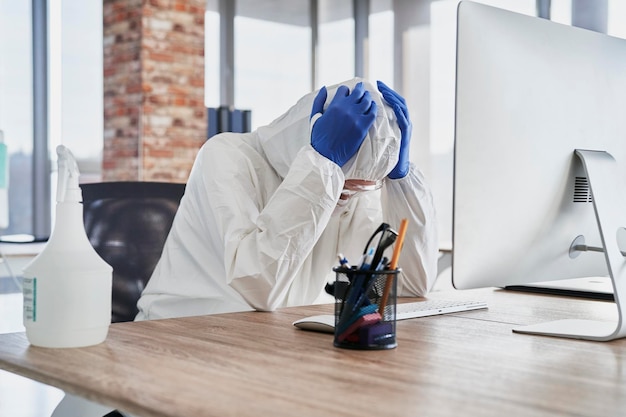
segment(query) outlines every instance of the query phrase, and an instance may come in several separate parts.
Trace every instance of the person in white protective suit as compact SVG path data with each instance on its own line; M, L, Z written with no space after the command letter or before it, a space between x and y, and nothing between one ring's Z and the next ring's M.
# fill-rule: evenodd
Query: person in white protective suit
M333 280L339 251L355 263L360 257L365 243L383 220L396 229L404 217L409 221L398 265L403 269L396 286L399 296L423 296L429 291L436 277L438 246L435 214L431 195L420 171L408 160L412 126L404 99L380 81L377 87L364 80L354 79L306 95L275 121L250 133L222 133L208 140L199 151L160 260L138 303L139 311L136 320L154 319L250 310L273 310L280 307L335 301L323 292L326 283ZM100 417L111 409L68 394L55 411L53 417L71 416ZM114 411L110 415L127 415Z
M381 82L378 86L384 97L366 80L355 79L306 95L284 114L270 124L250 133L222 133L208 140L199 152L190 174L186 189L159 262L139 301L139 320L250 310L273 310L280 307L311 304L323 300L325 283L334 280L332 268L337 265L337 254L341 251L351 262L357 262L370 235L384 221L397 229L403 217L409 224L399 262L402 272L398 282L398 295L403 296L422 296L428 292L435 280L438 250L436 224L432 198L421 173L408 159L411 126L403 99ZM329 148L328 143L348 143L354 137L352 149ZM357 128L349 131L350 117L367 119ZM350 113L351 98L361 108L366 115ZM391 178L391 172L402 164L403 171ZM399 126L398 115L404 120Z

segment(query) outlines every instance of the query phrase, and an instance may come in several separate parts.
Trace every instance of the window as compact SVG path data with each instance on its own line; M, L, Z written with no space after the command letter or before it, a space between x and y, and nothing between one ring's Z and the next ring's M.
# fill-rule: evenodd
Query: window
M205 13L205 107L219 107L221 103L220 100L220 82L219 78L220 58L220 16L217 1L208 1Z
M39 214L33 209L38 203L33 191L35 183L49 190L55 186L55 177L46 169L38 170L46 177L33 180L34 137L33 94L43 93L40 97L48 97L47 109L48 125L42 127L48 131L48 137L42 136L48 143L48 161L56 161L55 147L62 142L73 152L79 164L82 181L96 180L100 178L103 135L102 78L102 4L97 2L85 2L78 0L50 0L48 4L48 33L43 33L48 39L47 45L43 47L48 56L47 91L35 91L33 77L33 32L31 2L0 2L0 70L0 127L3 131L10 158L9 205L9 227L1 234L35 234L34 218ZM35 7L43 7L45 0L39 3L34 1ZM39 89L44 88L46 84L37 84ZM55 193L50 191L49 196L54 199Z
M56 161L56 145L62 144L69 148L77 159L81 173L81 182L100 181L103 143L103 55L102 2L97 2L78 0L50 0L50 79L50 132L49 147L52 161Z
M391 0L370 0L369 33L369 73L368 78L372 80L381 80L389 86L393 88L394 64L394 14L392 7Z
M235 89L235 107L244 110L251 110L252 129L269 123L283 113L301 97L311 90L311 36L309 2L305 0L265 0L237 0L234 31L235 67L234 81Z
M626 38L626 3L622 0L609 0L608 5L608 12L607 33L612 36L623 38Z
M0 2L0 61L0 128L4 133L4 139L8 149L9 159L9 227L1 232L3 234L32 233L32 192L33 108L32 44L31 29L31 2L22 1L14 2Z
M355 71L355 27L352 0L319 0L318 25L318 86L335 84L354 77Z

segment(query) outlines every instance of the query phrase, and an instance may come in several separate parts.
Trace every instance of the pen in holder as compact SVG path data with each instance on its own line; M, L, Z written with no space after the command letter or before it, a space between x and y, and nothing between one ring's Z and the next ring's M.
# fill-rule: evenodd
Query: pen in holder
M332 270L336 273L335 290L335 322L334 347L369 350L391 349L397 347L396 334L396 280L400 269L386 270L366 270L353 268L337 267Z

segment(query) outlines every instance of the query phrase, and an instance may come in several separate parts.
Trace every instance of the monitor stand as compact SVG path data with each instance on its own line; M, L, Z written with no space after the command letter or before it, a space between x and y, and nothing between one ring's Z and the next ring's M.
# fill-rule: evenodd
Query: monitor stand
M618 167L618 162L606 151L576 150L575 154L580 158L587 175L593 199L593 203L601 239L609 273L612 282L614 299L617 307L618 317L617 321L608 322L604 321L573 319L561 320L514 328L514 332L519 333L541 335L599 341L608 341L621 338L626 336L626 326L623 321L621 300L626 299L626 260L623 254L624 248L619 248L618 237L622 234L626 235L626 230L620 221L625 204L621 201L623 193L615 191L624 189L616 186L617 179L621 177Z

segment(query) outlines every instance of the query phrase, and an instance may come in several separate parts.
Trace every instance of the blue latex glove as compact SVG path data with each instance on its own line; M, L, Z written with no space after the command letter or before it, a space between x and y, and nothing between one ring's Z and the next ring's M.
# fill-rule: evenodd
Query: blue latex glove
M324 111L323 107L327 97L327 90L323 86L314 100L310 117L318 113L323 114L314 124L311 134L311 144L316 151L341 167L358 151L369 129L375 120L377 113L377 107L369 92L365 90L362 83L357 83L351 94L347 86L340 86L328 108Z
M391 179L397 179L405 177L408 174L410 167L409 153L410 149L410 143L412 132L412 124L410 120L408 110L405 99L381 81L377 81L378 88L384 99L393 109L396 116L401 133L401 140L399 158L398 162L392 171L387 175Z

